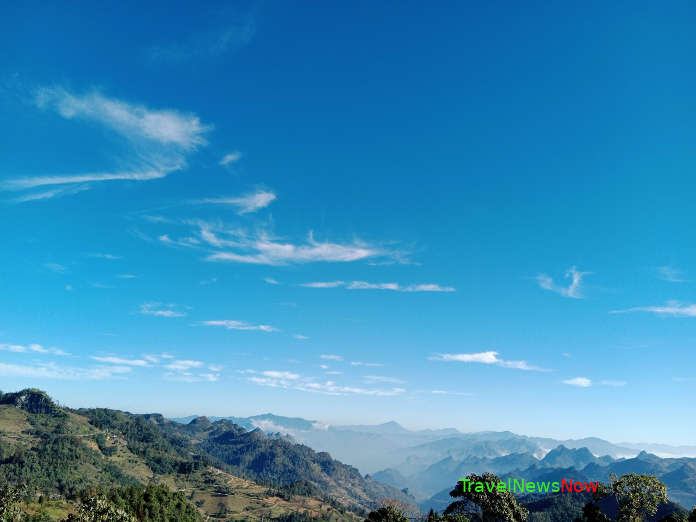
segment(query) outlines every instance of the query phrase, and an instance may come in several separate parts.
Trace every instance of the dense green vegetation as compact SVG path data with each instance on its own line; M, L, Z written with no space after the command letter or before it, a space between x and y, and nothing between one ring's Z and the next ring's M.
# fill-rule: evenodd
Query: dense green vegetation
M19 392L3 394L0 390L0 404L12 405L29 413L42 414L47 414L55 416L65 415L50 397L43 391L36 389L26 389Z
M119 488L108 492L107 497L112 504L133 515L138 520L146 520L154 522L165 522L175 520L179 522L197 522L203 519L194 507L181 492L171 492L166 486L148 486L144 488L140 487Z
M49 419L31 419L46 424L53 424L53 430L35 429L29 433L35 437L35 444L29 447L21 445L11 445L0 441L0 481L22 484L29 489L46 493L59 493L66 496L72 496L80 490L95 485L128 485L138 483L133 478L128 476L113 463L105 462L99 453L84 444L83 437L64 433L66 429L66 417L43 413L36 416L50 416Z
M211 422L203 418L185 425L166 420L160 415L138 415L105 409L71 410L59 407L44 392L29 389L10 394L0 394L0 483L22 485L26 519L30 515L37 520L64 520L69 513L74 521L86 517L115 517L118 510L144 520L196 520L199 512L226 517L229 510L238 513L249 507L251 519L280 517L289 520L328 517L332 520L355 520L355 514L375 505L378 498L402 494L399 490L362 477L356 469L334 460L326 453L317 453L306 447L256 431L249 432L229 421ZM170 493L159 483L188 493ZM243 478L256 481L243 483ZM168 510L178 510L173 516Z
M182 472L189 472L194 465L190 456L190 441L185 438L170 434L166 434L155 424L143 416L136 416L108 409L92 409L88 410L77 410L80 414L85 416L93 426L105 432L116 433L124 437L131 452L143 458L154 473L159 474Z
M120 488L90 493L84 492L74 506L74 512L69 514L63 521L67 522L168 522L172 521L183 522L202 522L202 517L181 493L175 493L163 486L149 486L145 487L136 487ZM0 491L0 522L39 522L53 520L44 513L31 514L22 508L23 490L6 484Z

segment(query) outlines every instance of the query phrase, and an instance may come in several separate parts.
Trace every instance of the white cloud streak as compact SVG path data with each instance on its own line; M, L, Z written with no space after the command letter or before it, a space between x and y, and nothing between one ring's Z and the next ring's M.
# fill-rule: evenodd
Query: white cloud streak
M144 367L149 366L150 362L144 359L126 359L118 357L110 356L92 356L91 359L102 363L118 365L127 366Z
M343 287L349 290L387 290L401 292L453 292L457 290L453 287L440 285L431 283L425 284L411 284L404 287L398 283L373 283L362 281L354 281L350 282L338 281L329 281L325 282L312 282L300 284L302 286L312 288L332 288Z
M68 353L60 349L52 347L45 347L39 344L32 344L24 345L0 343L0 351L4 351L16 353L34 353L55 355L64 356L69 355Z
M233 206L237 208L237 213L241 215L255 212L268 206L276 199L276 195L272 192L268 191L258 191L238 197L207 198L199 201L199 203L220 204Z
M36 92L35 103L40 108L53 110L65 119L95 122L124 137L130 145L129 162L133 168L111 172L94 172L79 174L36 176L11 179L0 183L0 190L28 190L44 186L71 185L118 180L145 181L162 178L185 167L187 155L206 143L204 136L211 127L202 124L197 116L173 110L157 110L107 97L96 91L83 95L76 95L60 87L43 87ZM69 192L59 187L47 191L22 195L18 201L49 199ZM89 188L83 184L81 190Z
M386 258L393 259L399 262L405 262L405 253L370 244L357 239L346 243L339 243L328 241L317 241L310 230L305 243L299 243L280 239L263 230L248 231L237 228L228 228L218 224L198 220L185 223L196 227L197 238L188 235L181 239L172 238L170 234L161 234L158 239L161 243L172 246L206 249L211 252L204 259L213 262L227 262L276 266L322 262L353 262L363 260Z
M344 281L331 281L329 282L315 282L305 283L300 286L311 288L334 288L346 285Z
M475 394L468 392L461 392L442 390L432 390L430 393L434 395L438 395L459 396L472 396Z
M401 379L396 378L387 376L373 375L368 375L362 378L367 383L371 384L378 383L383 383L402 384L406 382Z
M152 303L145 303L140 306L139 313L143 315L150 315L160 317L165 317L169 318L176 317L182 317L186 315L186 313L178 310L176 305L172 304L165 304L154 302Z
M583 377L576 377L568 379L562 381L564 384L572 386L586 388L592 386L592 382L589 378Z
M201 123L198 117L192 114L184 114L174 110L153 110L141 105L135 105L112 98L107 98L96 91L82 96L77 96L62 88L42 88L37 91L36 102L40 108L51 108L67 119L82 119L98 122L132 140L147 140L166 145L174 145L183 150L191 150L206 143L203 134L210 129Z
M255 331L272 332L279 331L275 327L263 324L256 325L247 323L243 321L231 320L209 320L198 323L207 326L216 326L223 327L230 330Z
M53 364L22 365L10 364L0 362L0 376L18 378L41 379L70 380L102 380L120 376L131 371L131 367L116 366L85 368L78 368L61 366Z
M387 397L395 396L403 394L406 390L402 388L381 389L365 388L361 387L340 385L333 381L317 382L311 379L304 378L300 375L296 373L285 371L265 371L263 372L247 372L252 374L248 379L251 383L263 386L278 388L292 389L300 391L330 395L361 395Z
M653 313L659 315L677 317L696 317L696 304L682 304L676 301L669 301L666 305L658 306L637 307L621 310L613 310L608 313L615 314L637 312L644 312Z
M449 362L477 363L490 365L494 365L502 367L527 371L549 371L546 369L531 365L524 361L512 361L500 359L497 351L486 351L475 353L460 353L438 354L430 357L429 359L433 360Z
M180 371L184 372L189 370L193 368L199 368L204 366L204 363L202 361L190 360L174 360L174 361L166 365L165 364L165 368L175 371Z
M539 274L536 278L538 283L541 288L552 291L566 297L578 299L582 298L581 287L582 280L585 275L591 274L591 272L579 272L574 265L566 272L565 277L571 280L568 287L563 287L555 284L552 278L545 274Z
M237 151L233 151L233 152L225 154L220 161L218 165L225 166L236 163L240 160L242 156L241 152Z

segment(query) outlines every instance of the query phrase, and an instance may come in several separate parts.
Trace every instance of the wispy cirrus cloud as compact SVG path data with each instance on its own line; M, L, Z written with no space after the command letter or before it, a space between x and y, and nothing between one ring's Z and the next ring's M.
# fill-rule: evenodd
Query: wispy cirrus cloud
M339 355L331 354L321 354L320 357L321 359L326 360L343 361L343 357Z
M673 267L669 265L664 265L657 268L658 277L663 280L670 282L679 283L688 282L688 280L684 278L684 272Z
M284 371L265 371L261 373L265 376L273 378L289 380L296 380L300 378L300 375L292 372Z
M186 316L186 312L182 311L178 305L172 304L166 304L155 302L141 304L139 313L143 315L150 315L160 317L165 317L169 318Z
M232 320L209 320L205 321L201 321L199 324L207 326L216 326L225 328L231 330L252 331L275 332L279 330L272 326L264 324L250 324L244 321Z
M350 242L339 243L330 241L318 241L311 231L304 242L295 242L275 237L266 230L260 229L249 231L238 228L230 228L214 223L198 220L185 223L196 228L193 234L189 234L181 238L176 238L168 233L159 235L158 240L164 245L193 248L207 250L206 261L266 265L272 266L321 262L332 262L341 263L372 259L389 258L399 262L406 262L406 253L355 239Z
M166 364L163 368L170 370L163 375L166 380L189 383L206 382L217 382L220 377L221 366L212 364L206 365L203 361L193 360L186 360L176 359Z
M345 281L329 281L327 282L316 282L304 283L300 286L311 288L334 288L346 285Z
M24 345L14 344L0 343L0 351L4 351L16 353L31 353L46 354L64 356L69 355L68 353L60 349L52 347L45 347L39 344L32 344Z
M360 242L356 242L345 244L333 243L328 241L322 242L316 241L311 233L306 243L302 244L296 244L274 240L264 235L238 244L242 252L229 250L214 253L208 256L207 260L212 261L270 265L280 265L296 263L327 262L350 262L385 255L383 251Z
M457 290L453 287L430 283L426 284L412 284L403 286L398 283L373 283L362 281L354 281L350 282L338 281L327 281L325 282L312 282L300 284L302 286L312 288L333 288L342 287L351 290L387 290L401 292L453 292Z
M127 359L119 357L113 356L91 356L91 360L92 359L98 362L110 364L126 366L145 367L149 366L152 361L149 361L144 358L142 359Z
M318 382L311 378L307 378L293 372L285 371L275 371L269 371L259 372L251 371L251 376L246 378L250 382L258 385L270 387L292 389L300 391L330 395L362 395L382 397L389 397L403 394L406 390L402 388L381 389L377 388L368 388L357 386L341 385L333 381Z
M381 383L403 384L405 381L401 379L393 377L388 376L374 375L369 375L362 377L365 382L370 384Z
M174 372L169 372L164 375L165 380L188 383L211 382L216 382L220 379L220 374L211 372L198 373L196 374L189 372L178 373Z
M537 282L541 288L552 291L566 297L578 299L582 298L581 286L583 277L592 273L578 271L574 265L566 273L564 277L571 280L567 287L560 286L554 283L554 280L546 274L539 274L536 278Z
M431 390L430 394L435 395L439 395L460 396L472 396L475 394L468 392L462 392L443 390L437 389L435 390Z
M204 135L211 127L202 124L197 116L173 110L155 110L142 105L136 105L113 98L109 98L96 91L81 95L76 95L60 87L45 87L37 91L35 100L38 108L51 108L67 119L82 119L102 124L134 142L149 141L166 146L176 146L178 151L190 151L206 143Z
M237 214L242 215L255 212L268 206L276 199L276 195L272 192L264 190L260 190L240 197L228 197L208 198L197 201L200 203L227 205L237 208Z
M486 352L468 353L451 353L439 354L429 357L430 360L450 362L475 363L481 364L494 365L502 367L527 371L549 371L546 369L531 365L521 359L517 361L505 360L498 357L499 352L495 351L484 351Z
M124 160L131 167L125 170L103 171L75 174L62 174L18 177L0 183L0 190L27 191L46 186L53 186L49 191L26 193L15 201L20 202L53 198L68 193L74 193L76 189L60 187L80 185L80 190L85 190L89 183L118 180L144 181L162 178L175 171L183 169L186 165L186 157L200 146L206 144L204 135L212 127L202 124L196 115L183 113L175 110L158 110L108 97L95 90L79 96L61 87L42 87L35 92L35 103L37 107L54 111L67 120L81 120L99 124L125 139L129 147Z
M352 386L340 385L333 381L326 381L324 382L308 382L296 387L297 390L330 395L361 395L381 397L392 397L401 395L406 392L406 389L397 387L386 389L377 389Z
M67 268L63 265L56 263L51 262L49 263L44 263L44 267L49 270L53 272L61 274L67 272Z
M87 368L72 367L53 364L54 363L41 363L33 365L21 365L4 363L0 362L0 376L6 377L40 379L71 380L103 380L116 377L120 377L131 372L131 367L117 366L99 366Z
M186 371L190 370L194 368L199 368L204 366L204 363L202 361L192 360L175 360L165 366L167 369L177 371Z
M295 381L300 380L300 375L289 371L285 371L269 370L271 371L255 372L248 372L255 374L247 378L252 383L264 386L273 387L287 388L295 385Z
M240 160L242 156L241 152L237 151L233 151L224 155L219 162L219 165L224 166L230 165L236 163Z
M55 188L48 190L26 193L10 201L17 203L21 203L46 200L79 193L89 189L89 185L85 184L83 185L79 185L68 187ZM0 189L2 189L2 184L0 184Z
M350 364L351 366L360 367L381 367L385 365L382 363L371 362L355 361L351 361Z
M665 305L657 306L634 307L621 310L613 310L608 313L615 314L638 312L644 312L653 313L659 315L677 317L696 317L696 304L683 304L676 301L670 301Z
M99 364L88 366L63 366L51 362L37 361L30 365L0 363L0 376L68 380L101 380L113 378L127 379L134 370L143 371L151 371L164 370L168 371L162 376L168 380L178 380L185 382L217 381L223 366L191 360L177 359L166 352L156 355L147 354L137 358L114 355L93 355L88 358ZM0 345L0 350L4 350L22 353L66 355L71 355L54 348L45 348L39 345Z
M572 378L561 381L564 384L577 387L587 388L592 386L592 382L591 379L584 377L576 377Z
M177 359L166 353L156 355L144 355L140 358L133 359L115 356L91 356L92 359L103 364L106 370L113 368L133 368L155 370L165 370L163 376L165 380L190 383L201 382L215 382L219 380L222 366L214 364L208 364L202 361L190 359Z
M584 377L574 377L576 378L571 378L561 381L564 384L572 386L585 388L594 386L595 384L590 378ZM621 387L625 386L628 382L621 380L600 380L598 384L602 386L617 387Z

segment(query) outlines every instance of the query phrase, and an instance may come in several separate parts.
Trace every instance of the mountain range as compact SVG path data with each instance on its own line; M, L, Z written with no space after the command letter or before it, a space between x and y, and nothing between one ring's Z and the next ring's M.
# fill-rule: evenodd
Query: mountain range
M28 389L13 393L0 393L0 483L20 483L35 501L30 507L34 512L53 513L44 520L61 520L75 511L76 499L86 492L101 488L147 498L145 487L164 487L162 494L174 504L208 519L304 521L308 520L357 521L387 499L415 510L444 509L452 500L449 493L457 480L470 473L493 472L502 478L554 481L564 479L606 481L610 474L645 473L656 476L667 485L669 498L674 502L661 506L661 513L683 510L674 501L688 507L696 503L696 458L664 458L644 451L629 457L596 454L592 449L607 447L617 453L624 448L599 439L586 439L593 448L559 445L546 450L552 439L537 439L506 432L461 433L454 429L410 431L393 422L380 425L331 427L314 421L270 415L233 419L194 417L179 422L157 414L136 414L103 408L73 409L59 406L43 391ZM397 465L365 474L321 449L304 443L310 434L326 444L338 444L340 440L373 440ZM570 495L529 496L519 499L531 509L530 522L571 520L580 513L586 499ZM372 455L376 450L366 443L364 451Z
M429 430L409 430L393 421L377 425L330 426L319 421L279 416L268 413L244 418L233 417L234 422L249 429L260 428L269 433L281 434L316 450L329 452L335 457L356 467L376 480L406 490L418 500L422 508L442 508L442 502L431 501L443 491L449 492L456 481L471 473L491 472L505 477L510 476L532 480L570 478L607 481L610 474L645 473L656 475L667 485L669 498L686 506L696 505L696 457L696 446L672 446L661 444L614 443L595 437L562 440L545 437L524 436L507 431L498 432L490 431L465 433L453 428ZM187 422L189 418L171 420ZM660 454L649 453L653 449Z
M247 429L261 428L268 433L282 433L318 451L327 451L340 460L351 463L365 473L372 473L387 468L397 469L408 474L424 470L430 465L448 456L458 459L474 456L483 457L495 457L515 453L530 453L539 458L560 445L570 449L587 448L593 455L620 458L633 457L644 451L663 457L696 457L696 446L672 446L664 444L642 443L615 443L596 437L565 439L521 435L508 431L487 431L466 433L453 428L416 430L410 430L393 421L375 425L330 425L317 421L294 417L286 417L268 413L247 417L210 417L210 421L229 420ZM182 423L188 423L198 415L169 419Z
M72 409L60 407L43 391L29 389L0 395L0 483L20 484L28 491L46 498L68 500L87 490L162 484L177 492L184 492L206 517L223 513L247 520L267 519L300 514L334 520L354 521L361 518L384 498L391 498L415 507L415 499L399 489L364 476L355 468L335 460L327 452L317 452L282 435L268 434L257 428L248 430L228 420L211 421L201 416L184 425L171 421L158 414L139 415L104 408Z

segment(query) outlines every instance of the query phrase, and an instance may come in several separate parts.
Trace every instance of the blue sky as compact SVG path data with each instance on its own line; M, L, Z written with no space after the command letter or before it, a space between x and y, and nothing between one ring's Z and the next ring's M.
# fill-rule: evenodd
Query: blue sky
M594 435L616 440L692 443L696 356L696 250L693 239L695 44L691 30L696 7L688 2L567 5L443 2L425 10L420 2L234 3L107 3L93 8L28 2L0 7L0 119L5 127L0 142L0 388L6 391L36 385L70 406L100 406L169 414L246 415L268 411L338 423L398 421L409 427L453 426L463 430L508 429L527 434L566 437Z

